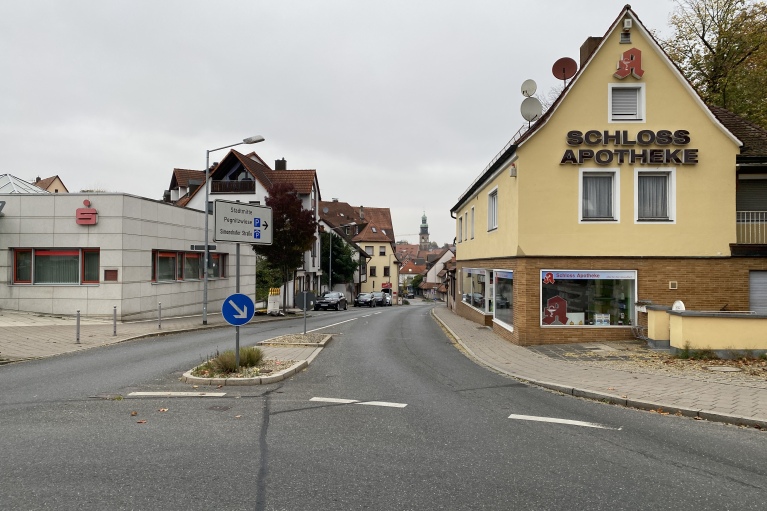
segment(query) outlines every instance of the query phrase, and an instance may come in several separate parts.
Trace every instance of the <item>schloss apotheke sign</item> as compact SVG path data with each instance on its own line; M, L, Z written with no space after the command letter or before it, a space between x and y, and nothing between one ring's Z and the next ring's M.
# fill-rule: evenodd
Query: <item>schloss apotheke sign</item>
M622 164L627 163L633 165L659 165L663 164L682 165L694 165L698 163L698 148L679 148L679 146L687 146L690 142L689 130L660 130L656 132L651 130L642 130L632 136L628 130L607 131L591 130L584 132L574 130L567 133L566 139L569 146L605 146L612 144L619 147L612 149L567 149L559 164L567 164L580 165L592 161L599 165ZM665 148L656 148L658 146L677 146ZM656 146L652 149L646 146Z

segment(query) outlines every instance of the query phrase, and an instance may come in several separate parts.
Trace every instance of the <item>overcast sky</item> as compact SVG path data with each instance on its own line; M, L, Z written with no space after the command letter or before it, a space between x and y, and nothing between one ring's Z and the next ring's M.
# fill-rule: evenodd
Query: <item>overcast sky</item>
M95 188L160 199L170 183L173 168L204 169L206 150L228 145L252 135L264 135L266 142L239 148L243 153L253 149L268 163L284 157L292 169L317 169L323 201L335 198L353 205L391 208L396 238L416 242L422 213L427 213L432 242L453 242L455 227L449 211L461 194L522 125L520 85L527 79L535 80L543 96L558 83L550 71L558 57L578 58L579 47L588 36L602 36L627 1L587 0L428 0L378 1L352 0L147 1L135 0L1 0L0 5L0 119L1 174L9 173L26 180L58 174L71 192ZM672 0L635 0L629 3L645 25L667 36ZM226 152L213 153L210 161L219 161Z

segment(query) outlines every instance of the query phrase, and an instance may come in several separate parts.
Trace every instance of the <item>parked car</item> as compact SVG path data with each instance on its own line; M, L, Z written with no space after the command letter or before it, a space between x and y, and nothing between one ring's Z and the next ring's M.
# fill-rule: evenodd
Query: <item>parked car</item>
M407 298L409 299L413 299L415 296L413 292L408 292L407 294Z
M314 311L317 311L321 309L331 309L340 310L340 309L347 310L347 300L344 294L340 292L326 292L314 302Z
M376 303L372 293L361 293L354 299L354 306L362 306L375 307Z
M386 294L382 292L373 292L372 295L373 295L376 306L385 306L387 305L386 300Z

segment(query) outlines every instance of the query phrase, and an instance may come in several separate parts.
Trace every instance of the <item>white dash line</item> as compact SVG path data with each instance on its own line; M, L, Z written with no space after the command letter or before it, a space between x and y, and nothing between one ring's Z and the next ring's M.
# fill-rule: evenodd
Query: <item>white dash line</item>
M372 406L377 406L399 408L403 408L407 406L407 404L399 403L376 401L361 401L357 400L336 398L316 397L312 397L309 401L319 402L323 402L341 404L356 404Z
M342 321L328 325L316 328L312 330L308 330L307 333L314 332L328 328L356 320L358 318L353 318L346 320Z
M407 406L407 404L399 403L386 402L376 401L368 401L364 402L359 402L355 404L365 405L378 406L398 408L403 408Z
M351 404L356 403L359 401L348 399L330 398L318 397L314 397L310 399L310 401L323 402L343 404Z
M544 417L512 414L508 418L512 419L542 422L563 424L601 429L617 430L620 431L623 427L615 428L606 426L596 423L548 417Z
M220 392L132 392L127 395L130 397L222 397L226 395L226 393Z

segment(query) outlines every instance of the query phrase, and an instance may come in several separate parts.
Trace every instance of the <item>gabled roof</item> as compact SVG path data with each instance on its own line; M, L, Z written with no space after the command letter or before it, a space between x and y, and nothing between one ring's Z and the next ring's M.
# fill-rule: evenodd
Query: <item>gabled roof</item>
M709 108L718 119L725 126L743 143L740 155L746 157L767 157L767 130L721 107L710 106Z
M400 275L412 275L425 274L427 270L425 264L418 264L414 261L408 261L404 263L400 269Z
M527 130L522 129L517 133L522 133L519 137L515 136L501 151L463 193L450 211L455 212L492 176L514 156L518 148L535 135L545 125L558 109L563 101L585 71L594 58L600 51L609 37L614 31L622 29L622 20L628 16L632 19L634 27L640 31L658 53L663 56L663 60L679 81L699 105L703 111L707 113L714 124L738 145L743 145L734 133L729 130L705 103L679 68L662 48L652 34L643 24L631 7L627 3L602 37L591 39L599 40L599 44L584 61L574 76L545 113Z
M347 203L334 200L329 202L320 200L319 206L320 218L329 225L336 227L352 224L359 226L360 232L354 238L355 242L370 241L383 241L394 243L395 237L389 208L353 207Z
M175 168L174 170L169 188L171 190L181 187L188 188L190 181L197 181L200 183L204 183L205 177L205 171L184 169Z
M5 194L47 194L49 192L19 178L10 174L2 174L0 177L0 193Z
M49 187L58 179L63 187L65 192L68 192L68 190L58 175L55 175L50 177L42 179L38 177L33 184L38 187L44 190L48 190Z
M316 170L282 170L276 171L269 168L255 152L251 152L247 156L231 149L218 165L210 171L210 179L213 180L217 177L230 171L232 166L238 163L257 181L268 190L273 184L286 182L293 184L297 192L302 195L309 195L316 180ZM205 186L201 186L190 194L189 199L195 196ZM176 170L184 169L174 169L174 176L171 182L171 186L176 178ZM202 179L204 183L204 171L186 171L190 172L202 172ZM317 184L317 193L319 198L319 188ZM181 205L179 200L175 205Z

